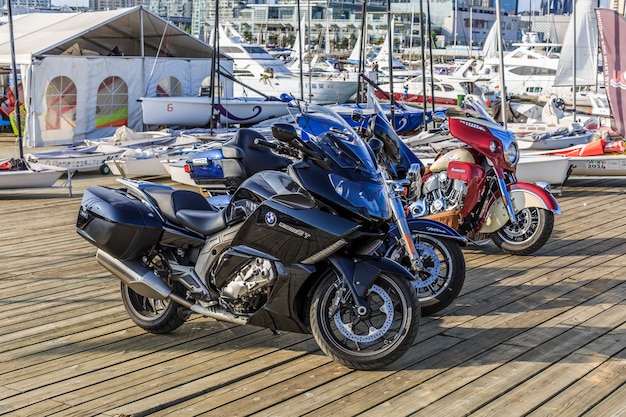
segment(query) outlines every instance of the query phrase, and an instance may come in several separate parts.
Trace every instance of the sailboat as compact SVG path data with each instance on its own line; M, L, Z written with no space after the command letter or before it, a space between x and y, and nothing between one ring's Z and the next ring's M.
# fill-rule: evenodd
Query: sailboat
M30 162L25 159L23 151L21 113L19 109L19 95L17 71L14 47L15 43L13 27L12 11L11 0L7 0L8 21L10 34L11 53L13 76L13 90L16 96L16 107L13 111L13 116L15 119L14 127L19 149L19 157L15 158L6 158L0 159L0 189L14 189L50 187L68 170L64 169Z
M377 64L380 75L379 78L380 81L389 79L389 73L393 74L394 81L401 81L421 75L421 70L416 70L408 69L399 59L392 55L391 63L389 62L390 50L393 50L393 45L392 40L394 36L395 25L394 24L395 19L392 15L391 20L391 24L380 50L374 59Z
M623 139L626 135L626 55L619 52L623 48L619 43L626 33L626 19L615 11L608 9L596 9L595 14L597 19L601 45L604 74L604 79L612 121L612 130L621 137L617 140L607 135L605 137L587 144L550 152L550 154L557 154L569 156L572 168L572 175L612 176L621 176L626 175L626 144Z
M593 0L578 0L575 4L575 12L572 14L562 46L559 58L553 85L556 88L548 90L544 94L554 94L565 101L569 105L578 105L592 106L587 93L596 90L601 75L598 70L598 36L597 23L593 8Z

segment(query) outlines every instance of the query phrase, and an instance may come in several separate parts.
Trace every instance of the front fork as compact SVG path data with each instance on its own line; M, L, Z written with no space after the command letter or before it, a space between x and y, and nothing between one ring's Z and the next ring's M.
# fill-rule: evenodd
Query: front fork
M517 223L517 217L514 211L512 203L510 197L506 182L502 177L498 176L498 183L502 199L505 206L510 220L512 224Z
M423 270L423 264L415 247L411 232L400 196L406 188L409 182L408 180L386 180L388 199L392 213L393 219L397 226L400 234L400 239L408 255L411 265L411 270L414 274Z

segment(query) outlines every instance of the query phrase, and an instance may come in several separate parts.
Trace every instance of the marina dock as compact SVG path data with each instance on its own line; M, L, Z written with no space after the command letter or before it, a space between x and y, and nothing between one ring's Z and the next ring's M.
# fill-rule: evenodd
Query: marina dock
M72 178L73 197L63 188L0 191L0 415L23 416L281 416L523 416L626 416L626 223L624 217L626 178L570 178L557 198L563 213L556 217L551 240L533 256L522 257L503 254L492 244L464 248L468 272L462 294L437 316L423 318L415 345L397 363L377 372L352 371L325 357L310 334L273 333L267 329L223 323L195 315L171 335L151 335L134 325L125 312L119 293L119 281L95 262L95 248L75 233L76 217L84 189L93 184L116 186L115 176L80 173ZM0 156L10 156L13 144L1 137Z

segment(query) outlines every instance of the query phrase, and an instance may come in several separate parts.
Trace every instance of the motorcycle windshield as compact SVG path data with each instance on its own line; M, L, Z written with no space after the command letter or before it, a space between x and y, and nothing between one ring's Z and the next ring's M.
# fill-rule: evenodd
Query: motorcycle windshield
M339 168L328 175L329 179L337 195L344 199L352 209L369 218L387 219L389 215L383 180L381 175L377 168L374 156L370 148L352 127L339 115L330 109L313 105L308 105L297 117L298 124L308 135L308 140L316 142L320 149L324 151L324 156L334 162L333 166Z
M373 99L372 104L375 110L375 116L370 128L375 137L379 139L383 142L385 155L388 161L390 162L389 167L393 172L393 178L404 177L412 164L416 164L423 165L417 156L411 151L397 134L379 103L377 99Z

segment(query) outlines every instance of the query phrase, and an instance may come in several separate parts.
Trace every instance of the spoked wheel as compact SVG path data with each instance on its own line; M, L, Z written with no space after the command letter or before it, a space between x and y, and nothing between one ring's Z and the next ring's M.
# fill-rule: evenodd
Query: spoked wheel
M505 252L517 255L528 255L533 253L542 247L547 242L551 235L554 223L554 215L552 211L534 207L526 208L517 213L517 223L509 223L504 227L491 235L491 239L499 248Z
M413 239L415 248L425 269L415 274L415 279L410 282L417 292L420 303L422 315L430 315L436 313L449 305L458 295L464 283L466 272L466 266L463 253L459 244L449 239L444 239L426 235L414 234ZM388 249L385 256L397 262L411 270L411 262L405 249L401 242L397 241Z
M310 311L310 320L313 336L323 351L334 360L352 369L371 370L386 366L397 360L409 349L419 330L420 310L416 293L409 285L406 279L382 274L377 277L365 297L368 311L360 311L351 293L334 272L329 272L315 292Z
M147 331L152 333L163 334L171 332L182 325L190 315L188 311L178 304L170 300L162 300L146 297L138 294L122 282L121 285L121 293L124 306L128 314L135 324Z

